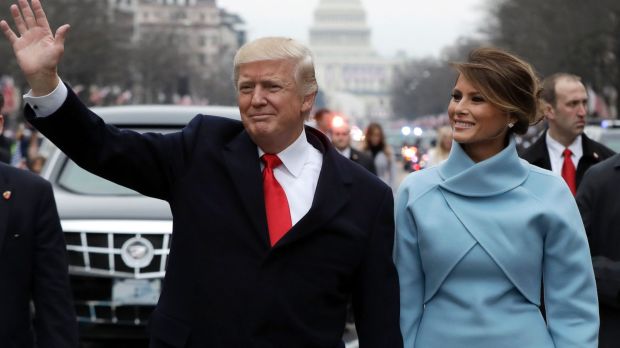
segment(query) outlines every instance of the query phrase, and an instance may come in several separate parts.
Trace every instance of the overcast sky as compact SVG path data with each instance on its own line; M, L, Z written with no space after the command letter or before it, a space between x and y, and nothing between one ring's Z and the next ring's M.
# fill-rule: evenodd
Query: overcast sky
M442 48L453 43L458 37L475 35L480 24L485 19L484 0L368 0L362 0L372 32L372 43L379 53L389 58L399 51L405 51L409 57L437 56ZM314 11L320 0L217 0L218 6L241 15L246 22L249 40L264 36L288 36L308 43L308 31L313 22Z

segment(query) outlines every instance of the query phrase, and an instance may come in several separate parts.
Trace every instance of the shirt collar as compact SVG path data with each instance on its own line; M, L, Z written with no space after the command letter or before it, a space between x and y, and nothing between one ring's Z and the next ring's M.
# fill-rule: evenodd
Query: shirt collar
M340 154L347 158L350 158L351 154L351 149L352 148L348 147L342 150L342 151L337 148L336 149Z
M277 154L284 166L294 177L298 177L301 173L305 163L309 155L308 150L311 145L309 143L306 136L305 129L302 129L300 136L294 142L281 152ZM265 153L259 146L258 148L259 159Z
M560 158L563 156L563 152L565 148L563 145L550 136L549 132L547 130L546 135L546 141L549 151L553 154L555 158ZM575 139L569 146L568 148L576 158L580 158L583 153L582 140L582 136L580 135L575 138Z

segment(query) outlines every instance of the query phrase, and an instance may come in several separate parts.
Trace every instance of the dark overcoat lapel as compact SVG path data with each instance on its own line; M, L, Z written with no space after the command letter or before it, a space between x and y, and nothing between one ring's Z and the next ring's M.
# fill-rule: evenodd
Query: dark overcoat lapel
M260 243L266 247L270 245L265 211L264 198L262 186L262 175L260 169L257 146L251 139L246 131L243 131L224 147L224 162L232 181L256 232L256 236L260 239Z
M530 146L530 148L526 149L521 157L525 159L530 163L534 165L544 169L551 170L551 164L547 148L546 141L546 130L539 137L535 143Z
M315 233L320 233L322 226L333 218L345 205L349 201L351 179L339 165L338 160L342 158L339 154L337 154L325 136L306 126L306 133L309 143L323 153L323 161L312 205L309 211L275 246L274 250L285 247L300 240L309 235Z
M314 198L310 210L276 245L273 250L278 249L295 242L312 233L319 231L322 225L329 221L348 201L350 194L351 177L340 166L337 160L337 154L325 138L309 127L306 127L306 133L309 143L323 153L323 162ZM252 141L247 132L243 131L224 147L224 163L231 177L237 193L241 198L246 212L249 216L261 244L268 247L269 242L262 184L262 177L256 144Z

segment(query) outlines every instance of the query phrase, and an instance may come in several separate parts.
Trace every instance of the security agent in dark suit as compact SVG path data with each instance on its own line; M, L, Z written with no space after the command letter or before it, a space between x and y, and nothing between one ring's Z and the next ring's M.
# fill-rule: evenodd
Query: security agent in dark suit
M578 190L576 198L587 234L592 258L597 285L600 319L599 348L616 348L620 339L620 199L620 185L620 153L604 161L591 167L585 175Z
M234 76L242 122L199 114L181 132L169 134L140 134L106 125L83 105L74 94L63 85L56 73L68 27L63 25L53 37L38 0L32 0L34 11L22 3L22 16L13 9L20 38L4 22L0 25L11 43L31 87L26 114L33 124L81 166L94 173L147 195L168 201L173 214L173 239L166 276L158 305L150 320L151 347L285 347L330 348L341 347L348 299L352 296L360 345L364 347L400 347L398 278L392 260L394 227L392 191L374 176L338 154L324 135L311 127L304 127L304 121L309 115L317 89L311 55L308 49L293 40L282 38L267 38L250 42L240 49L235 58ZM36 57L49 57L43 62Z
M68 268L64 239L50 184L35 174L0 163L0 347L40 348L55 347L78 347L77 325L68 278ZM0 133L3 127L3 117L0 113ZM0 111L4 103L0 94ZM31 308L31 302L34 306L34 314Z
M561 175L564 159L563 151L567 149L571 152L570 158L575 168L575 178L574 187L569 186L575 195L586 171L592 166L613 155L614 151L591 139L583 131L586 123L588 95L580 77L572 74L564 73L556 73L544 79L542 83L543 90L541 96L545 118L548 123L548 129L539 137L537 141L520 154L522 158L534 165ZM541 306L541 310L545 316L545 306Z
M351 145L351 129L349 124L343 120L341 124L333 126L331 131L332 135L332 143L338 152L365 168L372 173L376 175L376 171L373 159L369 155L355 149Z
M11 141L1 133L0 134L0 162L9 164L11 160ZM2 98L1 95L0 98Z
M565 73L557 73L546 78L543 82L543 89L541 96L544 103L544 113L549 126L547 130L540 136L538 140L523 152L522 157L532 164L545 169L551 170L557 174L561 174L564 156L562 152L568 148L571 152L571 160L576 168L576 188L578 188L584 174L589 167L613 155L613 150L587 137L583 132L586 123L587 109L587 92L579 76Z
M10 163L11 159L11 140L4 136L2 129L0 126L0 162L5 163ZM1 116L2 110L4 103L4 98L2 93L0 91L0 118Z

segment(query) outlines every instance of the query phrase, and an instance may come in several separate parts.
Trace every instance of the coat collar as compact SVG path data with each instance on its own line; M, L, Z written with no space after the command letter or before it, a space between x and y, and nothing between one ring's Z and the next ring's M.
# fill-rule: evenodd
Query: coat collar
M241 199L244 208L251 221L253 226L256 231L255 235L260 239L261 244L269 246L269 241L263 196L262 181L262 175L260 167L260 160L258 155L257 146L251 139L246 131L244 130L224 146L223 160L236 190Z
M517 153L515 140L512 136L509 143L501 152L486 160L476 163L468 156L457 142L453 141L452 149L448 158L438 169L440 177L444 180L439 186L446 190L459 195L475 197L483 197L497 195L508 191L522 184L528 176L528 169L521 161Z
M300 175L309 156L310 156L309 147L305 130L302 131L298 138L290 145L286 149L276 154L282 162L282 164L291 175L296 178ZM258 154L259 158L263 156L266 153L258 146Z
M599 154L596 149L594 143L594 141L588 137L584 132L581 136L582 138L583 157L589 157L595 160L595 162L601 161L604 158L600 157L604 154Z
M275 250L294 242L316 231L340 211L348 201L350 193L351 177L343 167L342 161L349 161L338 154L329 141L323 134L310 127L306 127L305 131L309 143L323 153L323 161L313 201L309 211L271 250ZM245 129L224 146L224 163L226 167L238 194L242 197L243 206L251 221L261 244L268 248L270 244L268 234L262 185L262 176L256 144L251 139Z
M343 166L343 161L349 161L338 153L329 140L323 133L310 127L305 128L309 143L323 153L323 161L316 189L311 207L307 214L296 224L292 228L273 248L274 251L296 242L315 233L321 233L321 227L333 218L346 204L349 200L352 180L348 172Z
M548 130L547 128L539 137L535 143L531 145L533 157L530 162L533 164L551 170L551 165L547 146L546 137ZM601 154L598 153L593 140L588 137L585 133L581 133L581 139L583 152L582 157L594 159L596 161L601 161Z
M612 161L614 161L613 164L614 168L616 169L620 169L620 154L617 154L612 156L613 159L609 159Z
M551 163L549 155L547 148L546 138L546 134L547 130L545 130L532 145L525 150L523 157L527 160L532 164L545 169L551 170Z

